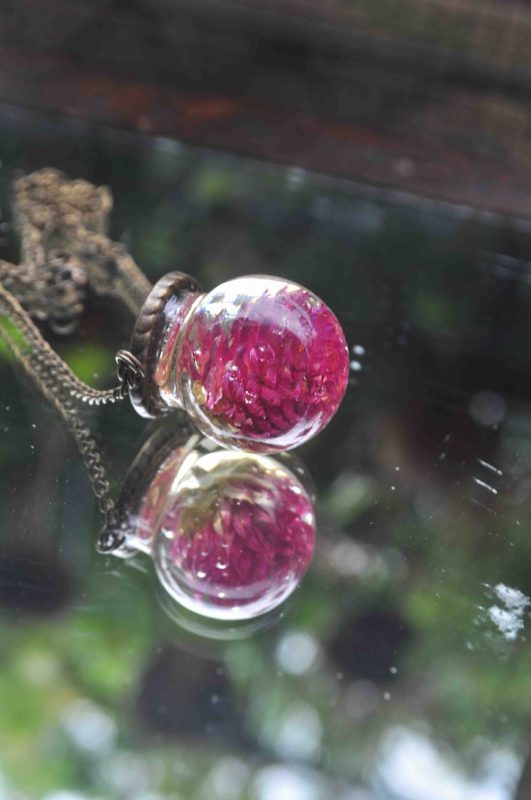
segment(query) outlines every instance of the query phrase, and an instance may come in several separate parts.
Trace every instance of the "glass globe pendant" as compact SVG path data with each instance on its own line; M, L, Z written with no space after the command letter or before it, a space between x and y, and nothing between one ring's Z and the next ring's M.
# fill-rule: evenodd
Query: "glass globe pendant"
M156 284L145 303L136 325L130 349L143 368L144 380L138 388L131 390L131 399L137 410L145 416L156 416L175 408L184 409L201 432L222 446L264 453L291 449L302 444L323 429L337 410L346 390L349 369L348 350L341 326L332 311L310 291L292 282L265 276L251 276L230 280L205 295L193 279L180 273L170 273Z

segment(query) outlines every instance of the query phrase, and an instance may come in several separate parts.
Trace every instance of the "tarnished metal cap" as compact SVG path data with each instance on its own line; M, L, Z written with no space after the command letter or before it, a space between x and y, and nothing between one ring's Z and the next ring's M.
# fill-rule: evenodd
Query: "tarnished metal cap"
M154 379L154 375L166 321L164 309L170 298L183 299L187 294L203 292L200 284L193 278L187 274L175 271L165 275L155 284L144 303L136 322L131 339L130 350L139 362L144 372L144 379L139 386L130 389L130 399L136 411L144 417L158 417L171 410L162 399Z

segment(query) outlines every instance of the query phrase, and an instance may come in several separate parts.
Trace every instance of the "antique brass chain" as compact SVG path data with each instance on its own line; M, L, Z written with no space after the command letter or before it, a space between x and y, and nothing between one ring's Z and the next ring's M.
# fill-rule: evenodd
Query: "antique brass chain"
M113 198L107 187L97 187L86 181L66 179L59 171L47 168L17 179L14 183L13 213L15 228L20 237L21 261L17 266L0 260L0 304L4 313L22 330L72 396L91 405L113 403L123 399L142 378L141 369L131 355L122 350L117 357L120 385L110 390L97 390L81 382L46 341L31 318L46 321L54 332L67 334L74 329L84 308L87 286L96 294L118 298L136 315L152 286L122 245L109 239L105 233Z
M44 395L59 412L72 432L88 472L99 507L104 516L105 540L100 539L99 548L107 552L117 549L123 541L101 455L79 404L97 406L120 401L143 379L141 367L129 351L119 351L116 357L119 385L109 390L97 390L82 382L47 342L33 320L46 322L55 333L67 334L74 330L84 309L87 287L96 294L120 299L133 314L137 314L152 286L122 245L111 240L106 235L108 219L112 206L112 195L106 187L97 187L84 180L69 180L59 171L49 168L18 178L14 183L13 215L15 229L20 237L21 261L16 265L0 260L0 332L11 350Z

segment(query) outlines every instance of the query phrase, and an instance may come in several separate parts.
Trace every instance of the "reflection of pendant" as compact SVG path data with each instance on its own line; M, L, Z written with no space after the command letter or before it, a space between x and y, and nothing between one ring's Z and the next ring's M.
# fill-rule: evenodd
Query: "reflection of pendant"
M125 539L123 553L146 552L152 556L161 583L171 596L188 609L211 618L231 620L250 619L274 609L291 594L307 570L313 551L315 535L315 516L309 489L303 485L305 471L292 458L290 467L271 456L220 449L194 435L187 438L181 432L161 446L160 434L141 451L125 482L117 508Z
M272 452L290 449L303 443L322 430L336 412L346 390L349 368L347 347L343 332L335 316L323 302L309 291L291 282L264 276L252 276L229 281L205 295L193 279L180 273L171 273L160 280L152 290L137 320L130 349L140 364L145 379L129 393L138 412L153 417L177 407L184 408L201 431L222 446L258 452Z

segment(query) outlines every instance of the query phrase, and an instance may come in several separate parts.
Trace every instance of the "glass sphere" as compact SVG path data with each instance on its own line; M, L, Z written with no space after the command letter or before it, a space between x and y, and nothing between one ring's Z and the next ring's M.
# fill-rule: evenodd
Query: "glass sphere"
M274 609L292 593L308 568L314 548L315 521L312 501L301 483L290 470L270 457L221 450L211 453L189 456L181 469L182 478L173 483L164 511L158 518L152 553L160 580L171 596L185 607L198 614L217 619L239 620L252 618Z
M349 371L348 349L340 324L329 308L311 292L294 283L270 277L251 276L228 281L207 294L188 298L187 314L169 314L156 378L162 398L184 407L200 430L222 446L260 452L287 450L300 445L322 430L337 410L346 390Z

